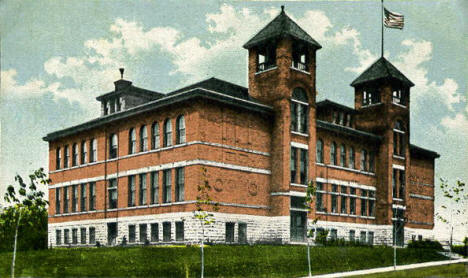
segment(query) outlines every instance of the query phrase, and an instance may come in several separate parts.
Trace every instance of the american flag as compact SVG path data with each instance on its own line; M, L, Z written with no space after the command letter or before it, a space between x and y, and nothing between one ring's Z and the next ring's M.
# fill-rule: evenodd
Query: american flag
M404 25L404 16L401 14L395 13L390 11L385 8L384 9L385 16L384 19L384 25L389 28L402 29L403 29Z

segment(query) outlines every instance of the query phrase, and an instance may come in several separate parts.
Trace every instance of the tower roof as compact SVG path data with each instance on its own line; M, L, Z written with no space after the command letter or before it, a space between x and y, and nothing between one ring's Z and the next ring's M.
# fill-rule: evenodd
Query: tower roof
M383 57L381 57L373 64L368 68L358 77L350 85L354 87L368 82L375 81L381 79L395 79L401 82L405 85L411 87L415 85L402 73L393 65L387 60Z
M317 49L320 49L322 46L316 41L286 14L284 10L284 6L282 6L282 10L280 14L269 23L262 29L252 38L248 42L244 44L244 48L248 49L258 45L270 39L287 36L290 36L296 39L300 40Z

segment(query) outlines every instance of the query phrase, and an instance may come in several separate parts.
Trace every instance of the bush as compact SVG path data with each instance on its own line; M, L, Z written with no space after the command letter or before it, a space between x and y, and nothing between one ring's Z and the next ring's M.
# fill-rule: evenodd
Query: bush
M441 244L436 240L433 241L433 240L426 239L424 240L410 241L408 244L408 248L419 248L428 249L443 250L443 248Z
M467 254L468 252L468 245L453 245L452 248L452 252L459 254L465 257L468 256Z

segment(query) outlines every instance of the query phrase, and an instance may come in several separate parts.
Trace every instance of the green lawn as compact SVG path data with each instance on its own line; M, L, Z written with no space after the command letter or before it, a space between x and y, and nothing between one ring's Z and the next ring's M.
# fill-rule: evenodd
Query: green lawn
M451 265L438 266L432 267L420 268L411 270L407 270L392 272L377 274L368 275L360 276L355 277L370 278L392 278L409 277L414 278L437 277L468 277L468 266L465 264L453 264Z
M118 248L82 248L56 249L36 251L18 252L16 272L17 276L64 277L82 277L86 276L99 277L199 277L200 265L199 247L140 247ZM219 245L206 248L205 256L206 260L205 277L292 277L305 276L307 272L306 246L273 246L265 245L243 246L232 246ZM388 247L316 247L311 249L312 270L314 274L335 272L389 266L393 265L393 249ZM446 259L435 251L428 249L398 249L398 264L406 264ZM0 253L0 277L4 277L10 274L11 253Z

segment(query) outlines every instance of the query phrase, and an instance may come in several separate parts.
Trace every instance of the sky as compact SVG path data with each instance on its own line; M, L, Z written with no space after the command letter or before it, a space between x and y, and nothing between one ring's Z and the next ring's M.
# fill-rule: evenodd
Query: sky
M15 174L25 175L40 167L48 168L48 145L42 139L47 133L68 127L99 116L100 109L95 97L113 90L113 82L120 78L118 67L125 67L125 79L132 81L135 86L165 93L194 82L214 76L247 87L247 51L241 46L279 13L281 5L285 5L286 13L324 47L317 54L317 80L318 100L328 99L353 107L354 93L349 84L380 56L381 28L381 1L216 1L202 0L180 1L56 1L28 0L20 1L0 0L0 89L0 197L7 185L13 183ZM468 181L468 81L467 55L468 51L468 1L459 0L431 1L388 1L384 2L386 9L405 15L405 26L403 30L389 29L384 30L385 46L385 57L405 74L415 85L411 90L410 143L439 152L441 156L436 162L436 185L441 177L454 184L457 179ZM440 189L436 186L436 211L449 216L441 207L444 202ZM455 225L456 238L468 237L468 228ZM447 236L447 226L435 221L438 235ZM468 216L454 217L455 224ZM468 207L467 203L458 206Z

